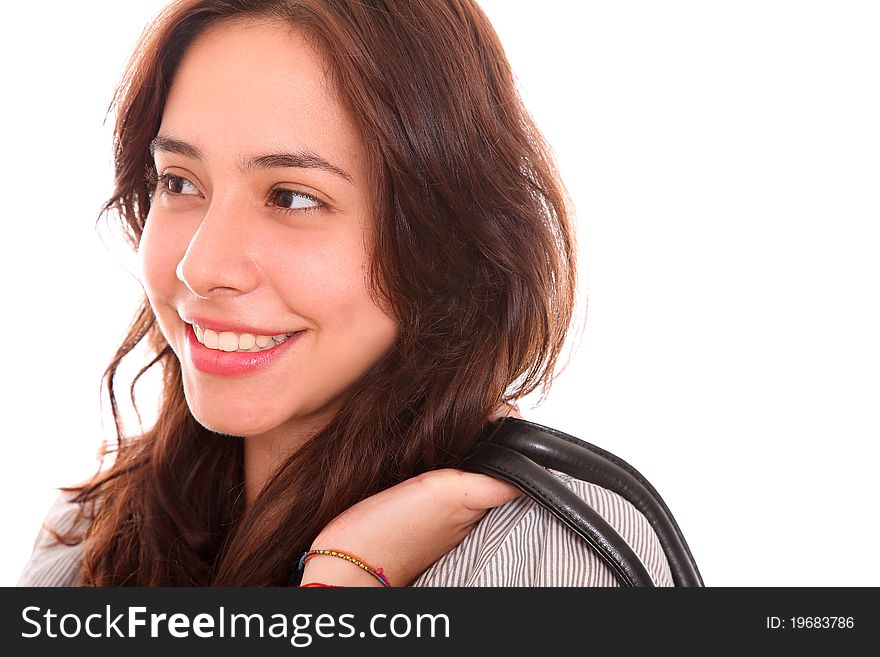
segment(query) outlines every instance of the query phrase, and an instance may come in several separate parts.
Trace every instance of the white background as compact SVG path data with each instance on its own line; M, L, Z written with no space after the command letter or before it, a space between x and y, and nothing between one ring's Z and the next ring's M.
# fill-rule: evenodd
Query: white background
M655 485L679 521L708 585L879 585L876 467L878 457L880 372L878 292L880 117L880 10L872 2L746 1L590 2L482 0L500 36L529 106L552 146L576 207L587 323L574 358L540 408L523 407L527 418L570 432L626 458ZM100 206L112 191L110 120L103 124L116 81L140 31L162 3L157 0L68 2L59 0L6 7L0 31L3 149L0 159L3 381L2 407L4 446L0 478L5 517L0 584L14 585L57 487L91 475L100 441L113 436L108 412L99 406L99 381L139 301L140 287L129 271L136 265L111 231L94 229ZM148 417L156 390L146 385L140 399Z

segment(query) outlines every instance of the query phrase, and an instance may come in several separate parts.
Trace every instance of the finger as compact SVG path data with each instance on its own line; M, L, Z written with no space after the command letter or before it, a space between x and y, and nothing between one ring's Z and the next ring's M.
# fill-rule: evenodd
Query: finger
M472 510L479 510L493 508L511 502L522 495L522 491L515 486L505 481L487 475L475 473L463 473L467 480L462 491L463 505Z

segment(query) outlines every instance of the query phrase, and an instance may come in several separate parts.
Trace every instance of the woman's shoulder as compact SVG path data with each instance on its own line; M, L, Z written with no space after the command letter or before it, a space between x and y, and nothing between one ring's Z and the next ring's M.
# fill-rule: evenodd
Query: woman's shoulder
M465 539L413 582L411 586L532 586L618 586L617 580L610 569L587 543L532 499L522 496L511 502L490 510ZM549 470L577 495L588 503L601 515L628 541L645 565L657 586L673 586L671 571L660 541L646 517L630 502L615 492L593 483L577 479L565 473Z
M83 538L89 521L80 516L80 506L72 500L74 494L61 492L49 509L34 542L32 553L24 567L17 585L22 587L79 586L83 546L82 541L74 545L66 545L55 540L49 528L63 534L74 532Z

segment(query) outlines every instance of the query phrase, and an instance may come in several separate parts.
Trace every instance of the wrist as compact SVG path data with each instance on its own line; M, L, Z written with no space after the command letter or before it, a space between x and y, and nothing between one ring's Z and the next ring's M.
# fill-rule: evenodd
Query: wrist
M381 583L368 573L355 565L344 560L323 555L319 555L308 560L305 565L302 578L302 583L319 582L338 586L351 587L382 587Z
M297 567L303 570L302 583L317 581L345 586L374 586L391 587L382 567L367 561L359 555L334 547L316 547L314 543L312 548L301 556ZM336 541L316 543L323 546L338 544Z

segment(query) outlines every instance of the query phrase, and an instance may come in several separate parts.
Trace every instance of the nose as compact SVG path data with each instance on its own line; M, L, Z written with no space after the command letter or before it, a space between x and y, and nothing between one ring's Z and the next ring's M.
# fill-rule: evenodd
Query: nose
M222 204L212 203L190 241L183 257L176 267L176 276L194 295L205 299L218 296L237 296L252 291L258 285L258 271L249 252L246 210L229 201Z

